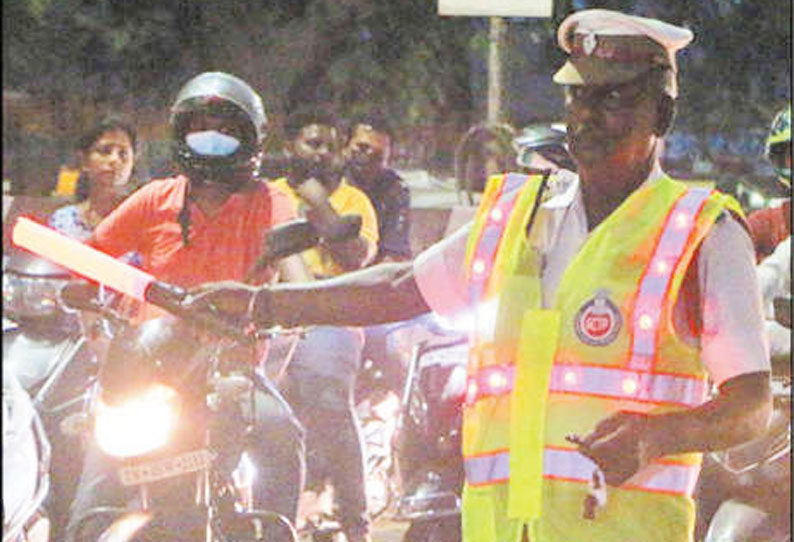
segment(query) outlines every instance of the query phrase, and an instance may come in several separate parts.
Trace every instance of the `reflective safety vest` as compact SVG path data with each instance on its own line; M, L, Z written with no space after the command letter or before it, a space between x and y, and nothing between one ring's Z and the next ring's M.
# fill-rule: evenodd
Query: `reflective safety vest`
M618 488L608 487L608 500L592 520L583 519L582 509L596 466L564 439L567 434L586 435L603 419L620 410L653 414L691 408L707 400L707 376L696 349L678 338L673 325L673 309L687 269L699 244L722 211L728 207L741 215L740 205L730 198L705 187L691 187L666 177L637 189L591 233L563 273L552 307L542 308L540 277L543 259L540 243L547 225L544 208L539 207L528 238L525 230L538 198L540 178L509 174L490 179L469 237L466 263L472 304L477 307L468 366L468 385L464 411L463 452L466 475L463 505L463 532L466 542L518 541L526 525L532 542L583 541L630 541L689 542L694 524L694 507L691 497L699 472L700 454L684 454L658 459Z

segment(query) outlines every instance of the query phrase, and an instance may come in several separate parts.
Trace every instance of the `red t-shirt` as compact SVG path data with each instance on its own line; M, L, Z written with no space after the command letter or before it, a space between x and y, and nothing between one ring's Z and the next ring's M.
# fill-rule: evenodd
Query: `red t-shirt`
M260 182L250 191L233 193L211 219L194 202L189 203L190 220L188 244L183 243L181 226L176 220L183 205L187 178L182 176L149 182L128 198L96 227L92 245L115 257L133 250L141 254L143 269L160 280L186 288L209 282L228 280L242 281L265 249L266 232L274 225L296 218L296 208L288 196L268 183ZM268 270L256 278L255 282L260 283L272 278L272 271Z
M791 200L786 200L779 206L766 208L750 213L747 220L755 248L757 258L759 262L772 253L779 243L791 235Z

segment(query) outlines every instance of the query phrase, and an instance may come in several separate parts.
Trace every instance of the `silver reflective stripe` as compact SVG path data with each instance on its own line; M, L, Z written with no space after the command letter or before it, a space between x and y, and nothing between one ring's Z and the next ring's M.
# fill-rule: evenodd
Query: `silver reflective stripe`
M632 315L632 345L629 365L633 370L651 370L656 356L658 335L661 329L659 319L662 313L663 305L675 268L685 249L689 238L695 226L695 219L703 205L711 193L710 189L697 187L689 189L678 199L668 217L663 230L639 287Z
M627 481L621 487L685 495L692 495L699 473L699 467L695 465L683 465L654 463L635 475ZM545 448L544 453L544 477L558 478L585 483L589 483L592 478L593 471L598 468L595 463L575 450Z
M495 483L509 479L509 451L483 456L466 458L464 464L467 482L472 485L479 485Z
M488 215L475 251L474 257L471 263L469 293L470 303L475 304L480 302L484 293L485 289L500 241L511 212L520 192L518 189L528 177L517 174L507 174L503 182L500 195L493 207L488 211ZM498 220L493 218L495 212L499 214Z
M682 465L653 463L620 486L626 489L634 489L692 496L700 469L695 465ZM578 451L554 448L544 448L544 477L584 483L590 482L597 465ZM509 479L509 452L506 451L482 456L465 458L466 481L471 485L485 485L504 482Z
M707 385L703 379L683 376L639 372L627 369L568 365L555 365L552 370L550 385L551 391L604 396L646 402L665 403L689 406L699 406L706 397Z
M508 173L505 178L502 193L505 194L509 192L514 191L521 187L528 178L526 175L514 173Z
M552 367L549 389L553 392L600 396L637 401L681 405L690 407L700 405L705 400L708 390L706 382L702 379L694 377L639 372L627 369L559 364ZM482 398L508 394L513 390L514 372L514 365L495 365L482 368L469 379L466 398L469 405Z

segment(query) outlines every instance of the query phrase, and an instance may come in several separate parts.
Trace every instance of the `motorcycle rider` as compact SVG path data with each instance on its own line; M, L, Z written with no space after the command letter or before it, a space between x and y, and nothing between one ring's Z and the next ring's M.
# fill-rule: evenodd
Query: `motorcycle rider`
M564 86L568 140L579 173L549 178L508 174L492 177L474 223L423 252L412 264L388 263L320 282L255 289L244 285L204 285L188 305L193 308L209 302L235 314L249 312L257 322L348 324L382 322L409 318L433 308L447 315L473 308L478 325L469 357L467 403L464 409L463 450L467 478L461 514L465 541L518 540L527 533L534 542L573 540L691 542L694 510L691 497L702 451L729 447L758 436L768 422L771 405L768 362L763 337L760 297L754 274L752 248L736 201L715 191L680 184L662 172L658 152L673 122L677 92L676 52L692 40L691 31L655 20L594 8L569 15L557 30L558 43L570 56L553 80ZM705 398L709 375L720 389L716 399Z
M789 194L779 205L753 212L748 216L748 220L759 260L758 275L767 316L767 333L769 337L772 358L781 360L790 359L791 332L790 327L784 326L777 322L774 306L774 298L791 298L791 200L790 196L792 152L791 141L791 104L776 114L766 142L765 155L777 172L779 183L784 186ZM790 304L788 311L790 320Z
M759 262L772 253L779 243L791 235L791 163L792 159L791 136L791 104L776 114L772 123L765 147L765 156L775 169L779 183L784 186L788 195L777 205L755 211L748 215L748 224L756 249L757 258Z
M141 255L143 269L160 279L184 288L211 280L244 279L264 249L268 228L296 217L296 209L285 193L256 178L267 119L261 98L245 81L224 72L205 72L189 80L180 90L171 109L170 123L175 144L176 160L182 171L175 177L151 181L136 192L98 224L88 242L114 257L134 250ZM256 383L256 424L247 449L258 471L253 493L254 507L279 513L294 522L304 468L302 429L287 404L272 386L260 378ZM82 515L92 507L122 505L127 501L113 470L113 464L93 445L87 455L76 498L72 508L69 529L70 537ZM282 280L305 280L308 276L299 258L282 259L275 268L266 268L257 273L252 282L262 283L281 275ZM146 304L137 308L136 321L144 321L160 315L159 308Z

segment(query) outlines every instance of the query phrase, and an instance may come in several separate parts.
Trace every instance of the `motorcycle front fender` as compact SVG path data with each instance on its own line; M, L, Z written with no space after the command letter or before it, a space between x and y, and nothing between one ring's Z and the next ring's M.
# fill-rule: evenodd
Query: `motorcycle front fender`
M713 517L708 529L704 542L786 542L790 540L788 530L783 524L785 520L758 508L733 500L723 502Z

